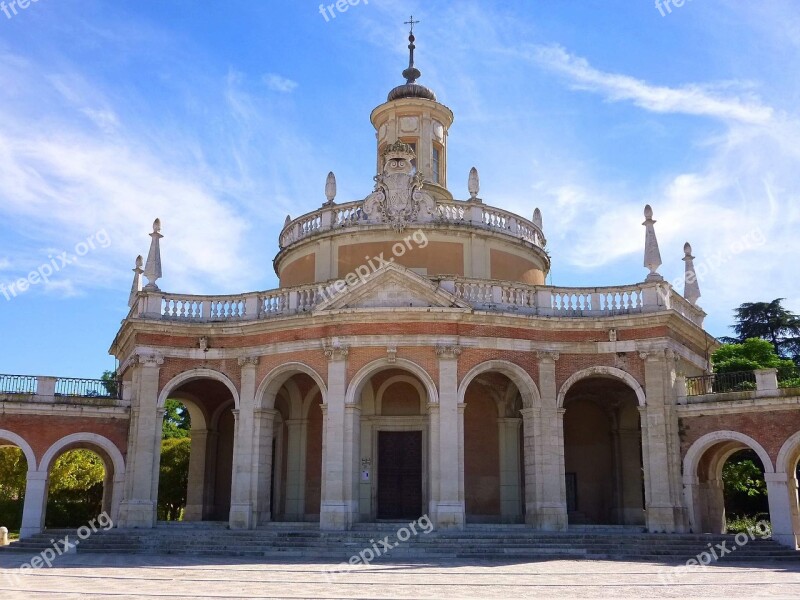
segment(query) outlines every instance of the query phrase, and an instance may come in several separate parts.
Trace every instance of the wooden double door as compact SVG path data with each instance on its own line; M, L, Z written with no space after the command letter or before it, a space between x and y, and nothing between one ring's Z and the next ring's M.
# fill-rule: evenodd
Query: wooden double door
M422 431L378 431L378 464L377 519L418 519L423 513L423 499L422 478L423 474Z

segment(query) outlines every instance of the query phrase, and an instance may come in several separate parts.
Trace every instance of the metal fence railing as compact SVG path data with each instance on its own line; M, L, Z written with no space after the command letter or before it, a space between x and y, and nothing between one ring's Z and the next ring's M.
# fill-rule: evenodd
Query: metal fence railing
M778 384L780 388L795 388L800 387L800 367L796 367L788 369L779 369L778 374Z
M754 371L745 371L747 372L716 373L700 376L690 377L686 378L687 396L693 396L718 393L754 390L756 389L756 380Z
M56 396L96 397L111 398L120 398L121 387L120 382L113 380L70 378L58 378L56 382L55 391Z
M9 394L35 394L37 390L37 377L33 376L19 375L0 375L0 393Z

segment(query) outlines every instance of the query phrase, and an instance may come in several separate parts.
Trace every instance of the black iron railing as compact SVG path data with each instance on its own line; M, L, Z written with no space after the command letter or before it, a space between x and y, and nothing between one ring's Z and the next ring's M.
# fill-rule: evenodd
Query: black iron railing
M19 375L0 375L0 393L9 394L35 394L37 390L37 377L33 376Z
M121 383L115 380L68 378L58 378L56 382L55 391L55 396L97 397L119 399L121 391Z
M718 393L755 390L756 388L756 380L754 371L748 371L744 372L718 373L686 378L687 392L687 396L693 396Z

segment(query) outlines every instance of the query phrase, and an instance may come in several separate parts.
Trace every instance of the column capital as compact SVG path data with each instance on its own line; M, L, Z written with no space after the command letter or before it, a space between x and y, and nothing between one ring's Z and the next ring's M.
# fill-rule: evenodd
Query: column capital
M674 351L671 349L651 349L647 350L640 350L638 353L640 359L647 362L656 362L664 359L665 358L670 358L674 357Z
M243 356L238 358L238 365L243 368L254 368L258 365L259 361L259 356Z
M527 420L535 418L541 414L541 409L536 407L529 407L527 408L523 408L519 410L523 420Z
M279 414L279 411L275 409L263 408L256 408L253 412L254 416L259 417L269 416L270 417L274 417Z
M439 403L437 402L430 402L428 403L427 404L427 408L430 414L431 413L438 413L440 409Z
M457 360L463 350L460 346L456 344L457 345L437 345L435 349L436 353L440 360Z
M362 409L360 405L355 403L346 403L345 406L345 411L348 412L356 412L360 413Z
M164 363L164 358L162 354L156 353L136 353L135 358L135 362L140 365L147 367L158 367Z
M550 362L554 363L560 359L560 353L556 351L544 350L537 350L536 354L540 362Z
M349 351L349 346L340 344L337 342L332 343L328 342L323 342L323 350L329 361L341 361L347 358Z

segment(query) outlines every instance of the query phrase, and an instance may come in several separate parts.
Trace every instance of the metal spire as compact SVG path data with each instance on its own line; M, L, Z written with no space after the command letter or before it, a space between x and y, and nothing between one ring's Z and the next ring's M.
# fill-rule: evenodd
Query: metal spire
M413 29L414 25L420 23L420 21L415 21L412 14L410 21L403 23L410 25L409 44L408 48L410 52L409 67L401 73L406 79L408 84L413 84L421 76L421 72L414 66L415 37L413 33Z

